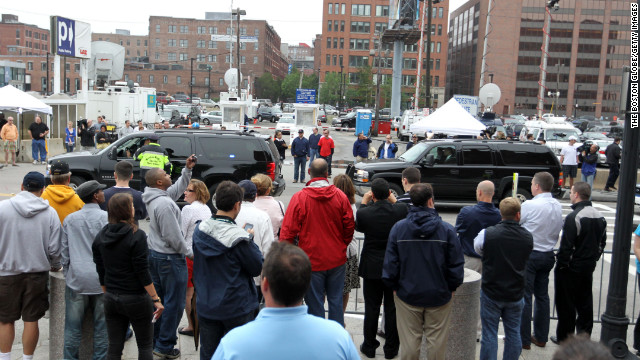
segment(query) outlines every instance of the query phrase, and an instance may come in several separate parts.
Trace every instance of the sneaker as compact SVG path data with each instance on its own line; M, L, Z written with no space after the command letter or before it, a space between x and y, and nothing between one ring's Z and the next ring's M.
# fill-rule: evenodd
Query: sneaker
M165 353L158 351L160 350L155 349L153 350L153 354L161 358L170 359L174 359L178 358L182 355L181 354L179 349L174 348L169 351L170 352Z
M41 161L42 166L43 165L46 165L48 163L45 161Z
M612 191L608 188L606 186L603 190L603 191L608 192Z
M616 188L617 187L612 186L609 188L615 191L619 190Z
M37 165L38 163L37 159L36 161L35 159L33 162L33 165Z
M293 183L297 183L298 181L297 180L293 180Z

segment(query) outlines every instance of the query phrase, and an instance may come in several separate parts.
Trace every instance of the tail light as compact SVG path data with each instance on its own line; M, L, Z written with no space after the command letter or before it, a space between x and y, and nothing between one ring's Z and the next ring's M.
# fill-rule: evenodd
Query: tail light
M276 162L267 162L267 175L273 180L275 180Z
M563 173L564 172L560 171L559 176L559 186L561 187L563 186L564 178Z
M600 150L599 153L601 154L605 154L605 151L604 150Z

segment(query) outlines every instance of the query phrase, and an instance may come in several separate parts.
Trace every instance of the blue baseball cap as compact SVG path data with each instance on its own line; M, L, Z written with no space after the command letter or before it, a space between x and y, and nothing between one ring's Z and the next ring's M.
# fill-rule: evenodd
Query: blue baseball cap
M44 188L46 184L45 182L45 178L43 174L35 171L27 173L23 179L23 183L22 184L25 190L30 191L34 191L39 190Z

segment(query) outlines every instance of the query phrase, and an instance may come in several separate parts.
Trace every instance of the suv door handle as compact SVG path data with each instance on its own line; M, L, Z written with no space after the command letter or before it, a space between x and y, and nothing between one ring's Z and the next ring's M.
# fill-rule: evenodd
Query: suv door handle
M493 174L493 170L485 170L485 174Z
M459 170L457 169L451 169L450 172L452 174L457 175L459 174Z

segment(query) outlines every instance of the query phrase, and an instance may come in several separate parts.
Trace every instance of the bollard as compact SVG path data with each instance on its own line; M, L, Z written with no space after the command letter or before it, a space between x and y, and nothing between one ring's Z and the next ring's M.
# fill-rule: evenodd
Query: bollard
M476 358L476 343L478 324L480 313L480 303L481 275L475 271L464 268L464 282L458 287L453 298L446 356L446 360L467 360ZM420 359L426 359L426 340L423 335Z
M64 337L65 309L65 294L66 282L62 272L50 272L49 317L49 359L63 359ZM79 357L81 360L88 359L92 359L93 355L93 313L89 310L85 315L82 327L83 329L79 352Z

